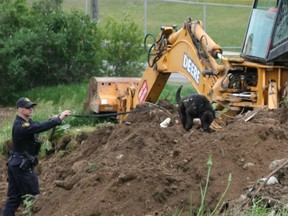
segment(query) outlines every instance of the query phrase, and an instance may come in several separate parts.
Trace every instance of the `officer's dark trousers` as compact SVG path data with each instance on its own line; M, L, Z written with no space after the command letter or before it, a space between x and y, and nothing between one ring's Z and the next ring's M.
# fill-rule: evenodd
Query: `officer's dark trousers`
M19 167L19 160L15 159L11 159L8 164L8 183L9 181L7 196L8 197L4 208L2 212L2 216L14 216L17 209L20 205L22 201L22 196L29 194L34 195L39 194L39 189L38 178L34 172L33 169L24 170L20 168Z

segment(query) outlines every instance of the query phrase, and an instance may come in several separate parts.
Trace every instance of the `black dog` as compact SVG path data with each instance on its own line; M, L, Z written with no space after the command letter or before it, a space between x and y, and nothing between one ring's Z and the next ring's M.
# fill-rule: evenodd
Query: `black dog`
M185 130L190 130L193 126L193 119L196 118L200 118L201 123L201 127L202 127L204 131L208 132L211 124L215 118L215 111L207 98L203 95L195 94L187 96L181 99L180 94L182 87L181 85L176 92L176 96L175 98L178 105L178 110L182 124Z

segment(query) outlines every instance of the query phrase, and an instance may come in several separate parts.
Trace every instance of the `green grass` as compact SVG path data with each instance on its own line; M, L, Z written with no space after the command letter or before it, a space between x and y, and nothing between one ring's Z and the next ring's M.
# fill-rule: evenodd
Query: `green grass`
M166 99L170 101L171 103L175 105L176 104L175 99L175 95L177 90L180 85L183 85L183 87L181 91L181 96L186 96L184 95L192 94L196 93L196 91L193 87L193 86L187 83L183 84L184 83L168 83L164 88L162 92L159 97L159 101L161 99Z
M230 50L225 47L241 47L246 29L248 20L250 15L250 8L232 7L207 6L206 11L206 30L210 37L218 44L226 50ZM203 6L183 3L162 2L158 0L147 0L147 14L146 33L157 35L160 31L160 26L170 26L174 24L178 25L178 29L182 27L185 20L190 17L194 20L204 20L203 15ZM113 16L121 19L128 13L143 30L143 41L144 39L144 31L145 27L144 18L144 0L98 0L99 8L99 25L105 25L108 17ZM236 2L233 0L192 0L186 2L205 2L210 3L252 6L253 0L240 0ZM68 11L74 8L82 10L86 12L86 0L64 0L63 4L63 8ZM90 0L88 2L88 11L90 14Z

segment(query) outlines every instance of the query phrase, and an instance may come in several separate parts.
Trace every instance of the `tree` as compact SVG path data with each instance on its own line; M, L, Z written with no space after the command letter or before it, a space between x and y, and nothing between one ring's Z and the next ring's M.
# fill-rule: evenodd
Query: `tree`
M15 100L15 94L19 91L27 90L39 86L65 84L76 82L82 82L97 74L102 64L101 52L95 52L100 50L101 37L98 33L96 23L88 16L82 12L78 11L74 11L70 13L64 13L60 6L61 0L45 0L33 1L33 6L29 11L28 7L24 7L24 0L2 1L0 19L6 21L0 22L1 35L0 44L0 76L1 74L0 89L1 93L0 104L10 100Z
M142 37L143 33L133 20L128 15L122 20L118 21L115 17L110 17L108 22L104 29L102 34L104 34L106 39L103 44L104 52L106 61L104 75L109 76L125 76L123 77L132 76L139 76L141 71L143 70L143 65L139 62L144 52L144 50L141 45L142 43Z

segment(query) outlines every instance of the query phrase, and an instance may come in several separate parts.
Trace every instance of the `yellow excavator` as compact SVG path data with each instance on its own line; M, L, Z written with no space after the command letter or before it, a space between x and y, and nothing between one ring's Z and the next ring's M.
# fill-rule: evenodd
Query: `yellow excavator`
M201 21L186 20L181 29L177 30L174 26L162 28L154 43L150 46L148 56L148 66L141 78L111 78L92 77L89 84L86 107L96 113L125 113L131 111L144 102L156 103L171 73L179 73L185 76L198 93L206 96L215 106L216 111L220 111L232 116L242 111L266 106L270 109L278 108L282 99L287 96L288 84L288 0L255 0L253 6L241 52L239 57L226 58L220 46L215 43L203 29ZM120 122L125 119L127 115L119 115Z

